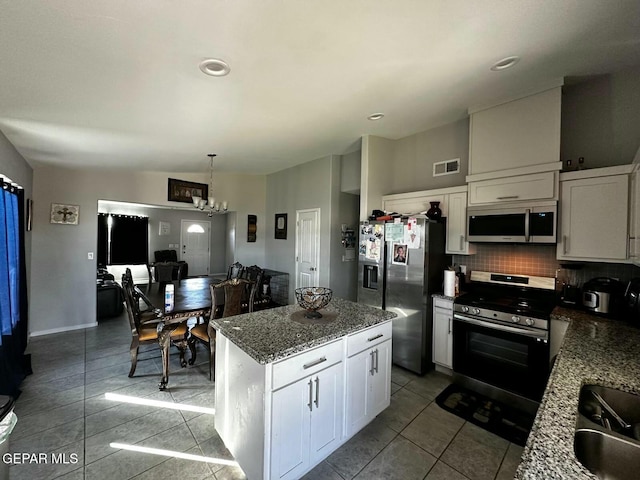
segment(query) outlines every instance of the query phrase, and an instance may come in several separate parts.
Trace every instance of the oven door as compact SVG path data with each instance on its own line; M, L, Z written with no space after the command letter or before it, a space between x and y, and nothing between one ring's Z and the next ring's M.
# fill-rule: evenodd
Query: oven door
M541 401L548 377L549 354L548 332L526 327L518 328L477 319L456 313L453 322L453 370L458 373L536 401Z

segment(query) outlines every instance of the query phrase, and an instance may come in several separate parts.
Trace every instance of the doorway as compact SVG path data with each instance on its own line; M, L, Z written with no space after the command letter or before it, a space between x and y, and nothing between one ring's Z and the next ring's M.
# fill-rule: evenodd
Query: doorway
M319 230L320 222L320 209L316 208L296 211L296 288L318 286L319 272L319 262L320 240Z
M180 259L188 263L190 276L208 275L210 272L210 255L211 233L211 221L181 220L181 250Z

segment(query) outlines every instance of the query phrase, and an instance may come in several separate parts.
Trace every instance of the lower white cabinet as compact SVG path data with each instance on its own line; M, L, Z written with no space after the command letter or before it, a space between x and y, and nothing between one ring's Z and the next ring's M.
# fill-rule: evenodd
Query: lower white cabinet
M389 335L387 340L347 358L347 401L346 436L350 437L365 426L390 404L391 340Z
M343 411L343 364L340 362L273 392L272 397L271 466L271 479L297 479L313 465L324 458L340 444L342 439Z
M452 359L453 350L452 333L453 309L453 301L441 298L434 298L433 325L433 362L437 364L451 369L453 368Z

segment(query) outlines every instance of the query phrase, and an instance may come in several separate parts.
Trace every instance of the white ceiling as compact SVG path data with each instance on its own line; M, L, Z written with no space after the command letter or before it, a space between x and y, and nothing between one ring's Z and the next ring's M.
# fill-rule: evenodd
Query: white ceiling
M32 165L43 163L85 168L92 167L183 172L207 172L209 151L217 153L215 170L266 174L329 154L343 154L357 149L363 133L399 138L465 117L467 109L526 93L561 77L603 74L640 64L640 2L636 0L321 0L55 0L0 0L0 129ZM218 78L204 75L197 65L210 57L224 59L232 68L229 76ZM493 72L488 69L496 61L511 54L523 57L511 70ZM365 116L384 111L384 119L371 123Z

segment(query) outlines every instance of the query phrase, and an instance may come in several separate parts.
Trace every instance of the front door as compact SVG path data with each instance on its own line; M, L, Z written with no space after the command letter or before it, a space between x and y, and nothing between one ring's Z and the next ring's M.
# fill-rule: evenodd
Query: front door
M181 260L188 262L188 268L189 276L209 275L210 262L211 222L207 221L182 220L181 225Z
M320 209L297 210L296 227L296 288L300 288L314 286L318 286L319 270L319 261L320 239L319 231L320 215Z

